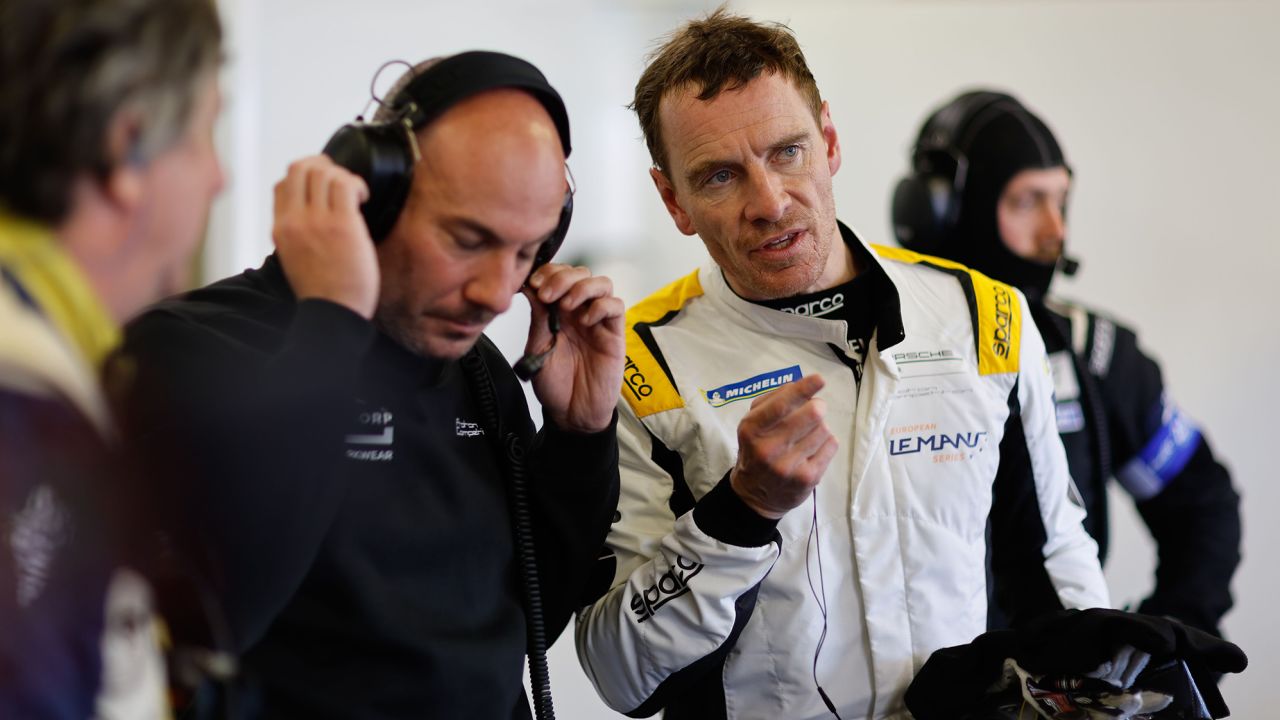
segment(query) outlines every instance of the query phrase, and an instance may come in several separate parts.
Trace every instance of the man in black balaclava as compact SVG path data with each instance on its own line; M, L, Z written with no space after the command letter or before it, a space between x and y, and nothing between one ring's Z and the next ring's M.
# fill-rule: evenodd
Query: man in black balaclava
M1065 202L1071 179L1070 170L1055 138L1042 121L1011 100L982 108L969 124L968 170L957 211L957 222L935 254L953 259L1021 289L1032 302L1043 300L1063 250L1065 235Z
M999 92L975 91L962 94L932 114L922 128L913 155L913 173L899 182L893 201L894 229L903 247L957 261L1021 289L1030 301L1033 317L1044 338L1055 382L1057 420L1072 472L1088 513L1086 525L1104 560L1107 552L1106 480L1114 476L1131 496L1158 546L1159 558L1154 592L1138 607L1141 612L1169 616L1218 635L1220 618L1233 604L1228 585L1240 558L1239 499L1226 469L1216 461L1198 426L1165 394L1159 364L1139 350L1134 332L1086 308L1046 297L1055 270L1073 273L1077 264L1064 256L1066 202L1073 174L1050 128L1014 98Z

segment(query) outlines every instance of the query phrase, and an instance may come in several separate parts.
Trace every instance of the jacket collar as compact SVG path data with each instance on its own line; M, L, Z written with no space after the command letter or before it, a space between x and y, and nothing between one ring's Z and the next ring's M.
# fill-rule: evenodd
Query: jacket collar
M117 342L120 332L78 269L45 228L0 215L0 335L0 385L34 396L57 396L75 406L108 441L115 438L114 424L98 379L101 359Z
M0 284L6 285L5 290L36 314L44 318L90 367L99 368L107 355L120 343L120 329L78 265L62 248L50 230L42 225L0 211Z

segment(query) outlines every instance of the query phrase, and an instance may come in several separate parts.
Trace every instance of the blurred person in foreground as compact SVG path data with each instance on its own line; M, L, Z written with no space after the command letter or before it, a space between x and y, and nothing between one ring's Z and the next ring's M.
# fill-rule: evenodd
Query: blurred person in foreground
M221 27L211 0L0 0L0 528L0 716L7 718L167 718L166 679L149 571L157 554L140 529L150 521L127 464L102 378L105 360L120 341L119 326L148 303L182 288L211 203L224 181L211 139L220 101L216 80L221 54Z

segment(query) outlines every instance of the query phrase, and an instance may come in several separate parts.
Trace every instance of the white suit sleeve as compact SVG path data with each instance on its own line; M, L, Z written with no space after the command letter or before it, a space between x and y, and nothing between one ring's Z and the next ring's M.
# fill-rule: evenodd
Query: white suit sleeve
M727 475L694 504L678 451L668 447L651 433L624 402L619 407L620 487L619 511L606 542L616 564L612 587L592 604L578 611L576 639L580 663L606 704L635 718L655 714L669 699L700 676L719 667L752 612L758 587L780 555L780 541L775 522L761 517L745 506L728 484Z

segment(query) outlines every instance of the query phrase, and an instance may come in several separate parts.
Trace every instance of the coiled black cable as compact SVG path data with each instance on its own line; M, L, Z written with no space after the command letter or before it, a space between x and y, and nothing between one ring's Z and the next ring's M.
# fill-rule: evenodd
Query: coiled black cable
M492 377L477 345L462 358L461 363L479 404L487 432L500 440L509 481L509 500L519 568L522 580L527 632L527 650L532 697L536 720L554 720L549 668L546 656L547 642L533 532L533 520L525 474L525 451L517 433L502 434L498 404Z

